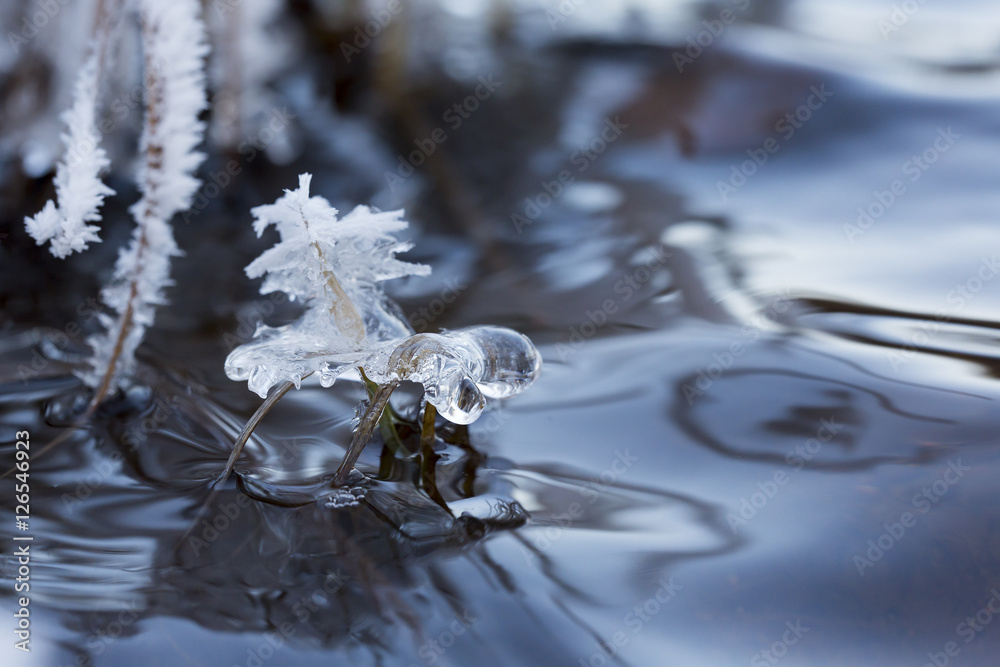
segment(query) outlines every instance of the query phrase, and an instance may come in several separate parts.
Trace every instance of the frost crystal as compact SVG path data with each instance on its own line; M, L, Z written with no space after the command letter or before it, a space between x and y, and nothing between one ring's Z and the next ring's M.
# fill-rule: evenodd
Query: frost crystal
M120 252L112 281L102 292L103 300L117 315L102 315L101 323L105 331L88 339L94 350L91 367L79 375L88 385L98 389L95 399L99 401L108 390L122 385L134 366L134 355L147 327L153 323L155 307L165 302L163 291L171 282L169 277L171 257L180 254L168 223L174 214L188 207L200 183L192 174L205 157L194 150L201 141L204 127L197 117L206 105L203 62L207 49L198 0L144 0L141 4L145 60L146 117L141 146L144 159L139 176L142 198L129 209L138 223L131 243Z
M39 245L51 241L50 252L60 258L85 250L90 242L100 242L97 225L87 224L101 220L99 209L106 197L115 193L100 180L100 173L110 165L106 153L100 146L101 136L96 126L96 116L99 85L99 47L95 45L91 50L91 54L80 71L74 89L73 106L61 116L68 129L62 136L66 154L56 168L55 184L57 204L50 199L35 217L25 217L26 229Z
M289 191L274 204L253 209L258 236L270 225L276 225L282 240L249 265L245 271L252 278L267 274L260 292L282 291L305 302L307 310L298 321L278 328L260 326L253 340L235 349L226 360L226 373L231 380L248 380L249 388L265 398L273 385L290 382L298 386L304 376L318 371L322 386L330 387L344 370L362 367L370 379L390 390L404 380L423 384L426 398L447 420L465 425L476 420L483 411L486 398L506 398L525 390L537 377L543 360L527 336L501 327L479 326L437 334L415 334L382 290L379 282L408 275L426 275L430 268L397 260L394 255L412 246L398 241L392 234L405 228L400 212L378 213L361 206L340 220L325 198L309 196L310 175L301 175L299 190Z
M304 376L336 364L352 363L364 358L380 346L413 333L396 306L385 295L379 283L392 278L427 275L431 268L398 260L394 256L413 247L393 236L407 227L401 211L377 212L360 205L341 219L325 198L309 195L311 176L303 173L297 191L288 191L274 204L253 208L255 230L259 237L268 226L275 225L282 240L246 267L246 274L253 279L266 275L260 290L262 294L281 291L306 304L307 310L297 322L277 328L259 326L254 340L235 349L226 360L226 373L232 380L249 380L249 388L264 398L272 385L291 380L297 387Z

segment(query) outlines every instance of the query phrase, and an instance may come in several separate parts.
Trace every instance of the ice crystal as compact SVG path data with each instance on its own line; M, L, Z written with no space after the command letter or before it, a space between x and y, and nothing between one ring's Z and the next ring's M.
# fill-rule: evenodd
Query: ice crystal
M60 258L85 250L90 242L100 242L97 225L89 224L101 220L99 210L106 196L113 195L114 191L102 182L100 175L109 165L108 157L100 145L101 135L96 126L100 69L99 47L95 44L91 49L91 53L79 73L74 88L72 107L63 114L62 119L67 128L62 138L65 148L64 158L57 164L54 182L57 202L50 199L36 216L24 218L26 229L39 246L50 241L50 253Z
M250 278L266 275L260 292L284 291L290 298L304 301L307 308L301 319L281 327L259 326L254 339L232 351L226 362L226 373L232 380L247 380L249 388L265 398L272 386L290 382L298 387L304 376L318 372L322 386L331 386L346 369L362 368L370 379L386 388L407 381L423 384L426 400L451 422L465 424L475 421L484 410L486 398L506 398L525 390L538 375L542 359L529 338L513 330L492 326L481 326L440 333L415 334L379 286L383 280L411 275L426 275L430 268L398 260L395 255L412 247L397 240L393 234L407 227L399 212L377 213L361 206L340 220L325 198L309 196L310 175L303 174L297 191L289 191L274 204L253 209L258 236L270 225L276 225L282 239L245 269Z
M169 223L174 214L188 207L200 183L192 174L205 157L194 150L201 141L204 127L197 117L206 105L203 60L208 50L198 0L142 0L141 7L145 71L146 114L141 146L144 158L139 175L141 198L130 210L137 223L131 243L120 251L112 281L102 292L102 300L116 315L102 314L101 321L104 331L88 339L94 351L90 368L80 372L81 379L98 390L95 400L100 400L107 391L124 384L134 365L134 355L147 327L153 323L156 307L165 301L163 291L170 283L170 258L180 254Z
M413 333L395 304L385 296L380 283L392 278L428 275L430 267L398 260L395 255L410 249L411 244L399 241L394 234L407 228L401 211L379 212L360 205L342 219L325 198L309 195L311 176L303 173L297 190L287 192L273 204L253 208L255 230L259 237L269 225L275 225L282 240L247 266L246 274L253 279L266 275L260 290L262 294L281 291L306 305L306 313L296 322L278 328L260 326L253 341L236 348L226 360L226 373L233 380L248 380L250 389L264 397L272 386L289 380L298 386L304 376L336 364L352 363L364 358L380 346Z

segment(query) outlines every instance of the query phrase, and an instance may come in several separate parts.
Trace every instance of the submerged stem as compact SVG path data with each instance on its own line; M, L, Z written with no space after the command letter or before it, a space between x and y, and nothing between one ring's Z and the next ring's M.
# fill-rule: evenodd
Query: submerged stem
M437 414L437 410L433 404L426 402L425 405L421 427L421 435L420 442L422 448L432 447L435 440L435 423Z
M398 386L398 382L391 382L380 386L371 399L368 409L362 417L356 430L350 446L337 472L333 481L334 486L342 486L350 473L378 423L393 391Z
M234 444L233 449L223 471L213 483L213 487L208 497L189 528L178 543L177 548L178 550L197 525L198 521L210 506L221 491L225 483L232 472L238 459L246 444L256 427L263 418L284 395L295 385L291 382L285 382L276 389L258 408L245 425Z
M389 403L385 408L379 420L379 430L387 447L395 456L408 457L411 453L401 440L396 427L397 423L401 421ZM368 378L363 368L359 366L358 370L368 393L369 400L373 399L380 386Z
M231 453L224 470L216 480L215 485L220 486L226 481L232 472L239 457L246 443L261 420L286 393L295 385L291 381L286 381L267 397L247 422L235 442Z

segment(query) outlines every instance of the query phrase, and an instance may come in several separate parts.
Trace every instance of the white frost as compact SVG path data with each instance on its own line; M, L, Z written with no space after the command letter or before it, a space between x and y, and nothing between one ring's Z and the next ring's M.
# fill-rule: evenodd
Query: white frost
M527 336L503 327L479 326L437 334L415 334L381 288L381 281L411 275L428 275L430 268L396 259L395 255L412 247L397 240L393 234L406 228L400 212L377 213L361 205L341 220L325 198L309 196L310 175L302 174L298 190L288 191L274 204L253 209L258 237L270 225L276 226L282 240L251 263L245 270L251 279L266 275L260 293L281 291L306 304L306 311L299 320L281 327L259 326L253 340L236 348L227 358L225 369L229 379L248 381L249 388L264 398L277 383L292 382L297 388L304 376L318 371L321 385L329 388L346 369L362 367L371 380L385 385L408 381L422 383L426 398L449 421L468 425L481 415L487 398L506 398L521 392L533 383L540 371L542 358Z
M277 328L261 326L252 341L235 349L226 360L226 373L233 380L248 380L250 389L264 397L272 386L289 380L298 386L302 377L332 364L348 364L363 358L380 346L414 333L397 308L385 295L380 283L393 278L429 275L430 267L396 259L395 254L409 250L412 244L401 242L393 235L407 227L401 211L379 212L360 205L342 219L325 198L309 195L311 175L302 174L297 191L288 191L273 204L253 209L258 237L270 224L276 226L282 240L247 266L247 275L253 279L266 275L260 290L262 294L281 291L306 304L307 310L297 322Z
M91 49L91 54L80 71L74 87L73 106L61 116L68 129L61 137L65 147L64 158L56 166L55 186L57 203L51 200L33 217L25 217L26 229L39 245L51 241L50 252L60 258L85 250L90 242L100 242L97 225L87 224L101 220L99 209L106 197L115 193L101 181L100 175L109 165L108 157L100 145L101 135L96 126L99 83L98 48L95 44Z
M193 174L205 156L194 150L202 140L204 125L197 116L207 106L203 62L208 50L198 0L142 0L141 5L145 71L146 116L141 145L144 160L138 176L142 197L130 210L137 222L132 242L120 252L112 281L102 292L102 300L116 315L102 315L103 332L88 339L94 350L90 368L80 373L82 379L101 394L113 388L123 386L135 367L134 355L147 327L153 323L156 307L165 303L164 288L170 284L170 258L180 254L168 222L174 215L188 207L200 183Z

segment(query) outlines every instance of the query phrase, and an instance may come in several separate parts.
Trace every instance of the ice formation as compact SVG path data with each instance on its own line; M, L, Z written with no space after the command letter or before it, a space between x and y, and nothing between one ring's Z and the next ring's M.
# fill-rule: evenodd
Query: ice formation
M400 211L377 212L361 205L339 220L336 211L323 197L309 195L311 175L302 174L296 191L288 191L274 204L253 208L255 230L260 236L269 225L275 225L282 240L247 266L246 273L251 279L266 275L260 293L285 292L291 300L300 301L308 308L299 321L277 328L260 326L253 340L235 349L226 360L226 373L233 380L249 380L249 388L264 398L272 386L290 380L298 386L303 377L331 366L359 361L383 344L413 334L396 305L384 295L380 282L409 275L428 275L430 267L396 259L395 254L410 249L411 244L398 241L394 234L408 227Z
M50 253L60 258L85 250L90 242L100 242L97 225L89 224L101 220L99 210L106 196L113 195L114 191L102 182L100 175L110 164L106 153L100 145L101 135L96 125L100 71L100 47L95 43L88 58L79 73L74 87L73 104L61 117L67 128L62 138L65 148L64 158L57 164L55 180L56 201L49 200L37 214L24 220L27 231L39 245L50 242Z
M370 379L381 384L408 381L423 384L426 401L433 405L444 418L454 423L467 424L477 420L485 407L485 398L504 399L519 393L532 384L540 371L541 358L536 348L526 336L510 329L492 326L477 326L435 334L418 334L403 340L392 349L381 350L360 363Z
M97 389L96 401L109 390L122 385L133 369L135 352L147 327L153 323L156 306L164 303L163 289L171 283L169 276L171 257L180 254L169 223L175 214L189 207L200 182L193 174L205 156L194 150L202 140L204 125L197 117L207 105L203 62L208 50L198 0L142 0L141 6L145 72L146 113L141 149L144 160L138 177L142 198L129 209L137 222L131 243L120 251L111 283L102 290L102 300L115 313L101 315L103 331L88 340L94 351L89 367L80 372L80 377L90 386Z
M465 425L476 420L484 409L486 398L506 398L526 389L538 375L542 359L531 341L520 333L500 327L480 326L434 334L414 334L394 303L383 293L380 283L391 278L429 274L429 268L395 259L395 254L412 246L398 241L393 234L406 228L400 212L379 213L362 206L340 220L325 198L309 196L310 175L303 174L297 191L289 191L274 204L253 209L258 236L270 224L276 225L282 240L247 267L248 277L266 276L260 292L284 291L291 299L302 300L308 309L299 320L281 327L260 326L253 340L233 350L225 364L229 379L248 381L249 388L265 398L272 386L291 381L297 388L305 376L318 372L322 386L330 386L346 370L361 367L372 381L388 386L409 380L423 385L426 398L447 420Z

